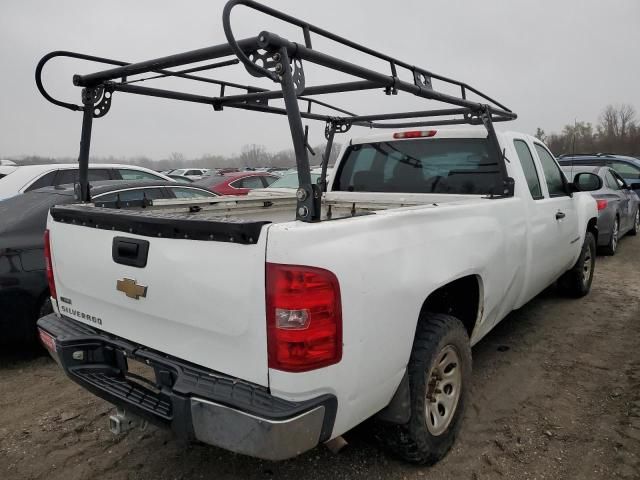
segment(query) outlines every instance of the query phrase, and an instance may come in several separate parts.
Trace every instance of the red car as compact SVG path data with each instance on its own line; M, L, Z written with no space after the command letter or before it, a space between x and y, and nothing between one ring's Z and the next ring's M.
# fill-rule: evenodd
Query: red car
M278 177L265 172L235 172L222 175L216 175L206 176L192 184L204 187L215 193L222 195L247 195L250 190L257 188L265 188L279 178Z

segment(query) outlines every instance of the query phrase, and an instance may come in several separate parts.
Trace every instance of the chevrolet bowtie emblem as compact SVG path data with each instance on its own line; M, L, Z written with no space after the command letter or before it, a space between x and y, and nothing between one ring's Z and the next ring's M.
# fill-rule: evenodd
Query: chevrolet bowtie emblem
M139 286L135 280L125 278L121 280L117 280L117 284L116 289L126 294L127 297L138 300L141 297L146 297L147 290L147 286L140 285Z

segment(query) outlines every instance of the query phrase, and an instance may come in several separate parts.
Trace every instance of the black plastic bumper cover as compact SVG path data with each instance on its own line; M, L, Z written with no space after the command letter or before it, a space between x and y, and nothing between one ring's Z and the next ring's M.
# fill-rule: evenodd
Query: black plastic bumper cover
M301 402L288 401L271 395L267 388L224 375L154 351L68 318L53 314L40 318L37 326L55 339L56 351L52 353L69 378L96 395L153 423L170 428L180 436L189 439L195 438L191 414L191 402L193 398L203 399L269 421L285 421L322 406L325 413L318 442L329 440L333 428L337 407L337 401L334 395L323 395L313 399ZM131 358L151 366L155 375L155 385L148 384L130 373L128 364Z

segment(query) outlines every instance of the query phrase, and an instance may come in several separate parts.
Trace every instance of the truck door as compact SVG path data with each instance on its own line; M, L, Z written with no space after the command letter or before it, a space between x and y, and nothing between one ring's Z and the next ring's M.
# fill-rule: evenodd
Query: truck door
M540 163L534 159L532 143L525 140L516 138L513 143L526 180L531 200L526 198L527 191L521 193L527 204L527 253L525 262L526 274L520 304L524 303L548 286L553 279L559 272L561 261L566 252L561 252L558 243L559 221L555 218L559 208L558 204L563 199L550 198Z
M553 258L554 264L549 266L549 272L553 277L557 277L572 266L581 247L579 244L580 236L578 229L578 218L574 200L567 187L567 181L559 166L550 152L541 143L533 142L534 148L537 155L544 179L544 184L546 188L545 199L538 203L539 208L543 209L543 213L552 226L550 233L554 240L553 252L540 253Z

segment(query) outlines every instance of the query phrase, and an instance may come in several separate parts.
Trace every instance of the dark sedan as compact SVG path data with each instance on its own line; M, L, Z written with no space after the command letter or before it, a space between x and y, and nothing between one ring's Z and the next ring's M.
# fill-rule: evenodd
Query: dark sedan
M636 192L640 189L640 183L627 184L623 178L611 167L603 166L562 166L564 171L568 178L573 178L577 173L588 172L598 174L603 182L602 188L591 193L597 203L598 213L598 245L603 253L607 255L614 255L617 249L619 240L624 234L636 235L640 227L639 199Z
M50 312L49 293L45 270L43 234L46 227L47 214L51 206L75 202L73 185L64 185L35 190L0 202L0 346L15 342L32 344L36 342L35 321L41 316ZM116 208L126 208L130 206L139 206L146 200L174 198L191 198L214 197L218 195L200 187L165 181L106 181L93 183L91 190L94 202L98 205Z

